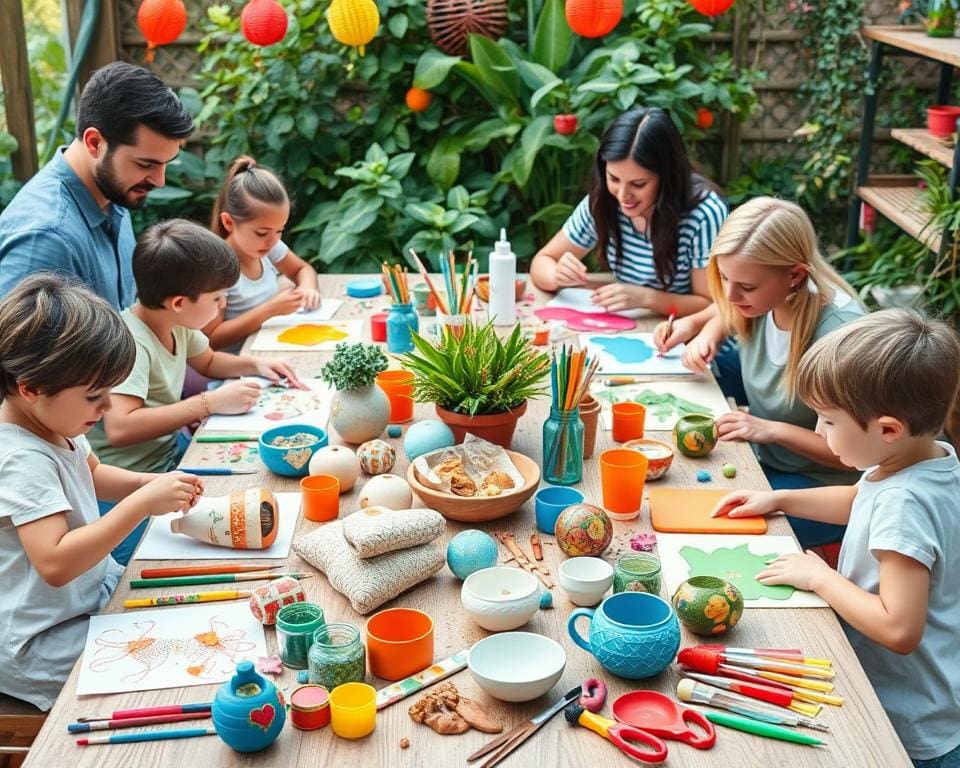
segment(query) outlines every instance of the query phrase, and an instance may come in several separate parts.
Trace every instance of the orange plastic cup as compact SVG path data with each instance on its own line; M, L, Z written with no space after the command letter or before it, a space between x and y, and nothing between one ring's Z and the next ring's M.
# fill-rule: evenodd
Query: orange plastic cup
M631 402L622 402L612 404L612 436L615 441L620 442L643 437L646 409L642 404Z
M599 455L599 469L604 509L615 519L631 519L638 515L641 507L648 463L647 457L638 451L627 449L608 449Z
M413 383L415 378L412 372L401 370L386 370L377 375L376 380L381 389L387 394L390 405L390 412L389 419L390 423L403 423L411 420L413 416L414 402L412 395L414 387Z
M336 476L320 474L302 478L300 484L302 495L302 509L305 518L315 522L324 522L336 519L339 515L339 481Z
M365 627L369 669L373 675L391 681L401 680L430 667L434 658L434 627L432 618L424 612L406 608L391 608L376 613L367 620Z

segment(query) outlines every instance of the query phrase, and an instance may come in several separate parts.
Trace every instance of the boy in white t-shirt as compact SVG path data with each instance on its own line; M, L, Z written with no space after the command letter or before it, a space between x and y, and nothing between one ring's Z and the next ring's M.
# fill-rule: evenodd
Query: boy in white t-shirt
M797 392L818 414L817 430L842 462L865 471L858 485L768 492L737 491L722 499L713 513L736 517L762 515L781 510L792 516L847 525L837 573L811 552L780 557L756 578L764 584L786 584L816 592L840 615L849 639L907 751L917 768L954 768L960 764L960 562L956 559L960 546L960 464L952 447L936 440L957 394L960 342L948 324L926 320L913 310L881 311L842 326L814 344L803 357L798 371Z

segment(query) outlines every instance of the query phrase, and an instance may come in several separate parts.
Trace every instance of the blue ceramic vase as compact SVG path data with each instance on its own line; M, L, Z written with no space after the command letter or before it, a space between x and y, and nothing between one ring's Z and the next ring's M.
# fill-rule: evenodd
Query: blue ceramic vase
M265 749L279 736L285 721L285 707L281 694L274 685L256 672L252 661L241 661L237 666L235 675L219 689L212 704L212 718L214 727L219 737L234 750L240 752L255 752Z
M628 679L642 679L657 675L670 664L677 652L680 642L680 632L678 619L671 605L656 595L639 592L624 592L610 595L595 609L580 608L573 611L568 620L568 632L576 644L594 655L605 669L616 676ZM591 617L589 640L584 639L575 628L576 620L583 616Z
M387 348L390 353L397 354L411 352L414 348L410 331L419 331L419 320L410 303L392 304L387 317Z

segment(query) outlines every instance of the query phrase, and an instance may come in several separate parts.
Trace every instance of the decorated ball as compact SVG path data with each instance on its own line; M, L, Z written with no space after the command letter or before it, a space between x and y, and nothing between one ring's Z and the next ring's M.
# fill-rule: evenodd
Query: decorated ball
M585 503L580 503L569 506L561 512L556 522L554 532L558 546L568 556L599 556L610 544L613 533L612 522L605 512L597 506Z
M725 633L736 625L743 613L744 603L741 592L731 583L719 578L710 576L695 576L680 584L674 594L671 601L680 620L691 632L700 635L716 636Z
M356 482L360 472L360 462L353 450L344 446L329 446L317 450L310 459L309 468L309 475L316 475L323 474L338 477L340 494L352 489Z
M362 488L360 492L359 503L360 508L364 509L371 506L380 506L395 510L410 509L412 504L412 491L407 481L397 475L389 474L383 474L372 477Z
M420 456L438 449L449 447L455 445L455 440L452 430L444 423L434 418L422 421L415 422L408 427L404 436L403 447L407 458L411 461Z
M363 471L374 476L390 472L394 465L396 454L393 446L381 439L374 439L361 444L357 450L357 456Z
M496 565L498 557L498 549L495 541L491 536L481 531L472 529L463 531L452 538L447 547L447 564L456 577L463 580L476 571Z

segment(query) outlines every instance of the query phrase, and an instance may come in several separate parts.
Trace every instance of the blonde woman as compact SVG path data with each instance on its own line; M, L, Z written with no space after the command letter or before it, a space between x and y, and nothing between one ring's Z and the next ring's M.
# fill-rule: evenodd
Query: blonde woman
M658 326L656 337L663 350L688 341L683 361L691 370L704 372L728 336L736 337L748 409L725 415L717 421L721 441L746 440L753 445L770 484L775 489L856 483L859 473L839 461L815 430L817 417L796 395L796 374L801 357L813 342L864 313L853 290L820 254L814 229L806 213L795 203L762 196L746 203L728 216L712 246L707 274L714 305L690 317L677 319L668 338L665 323ZM808 548L840 539L843 528L800 520L790 520L802 545Z

